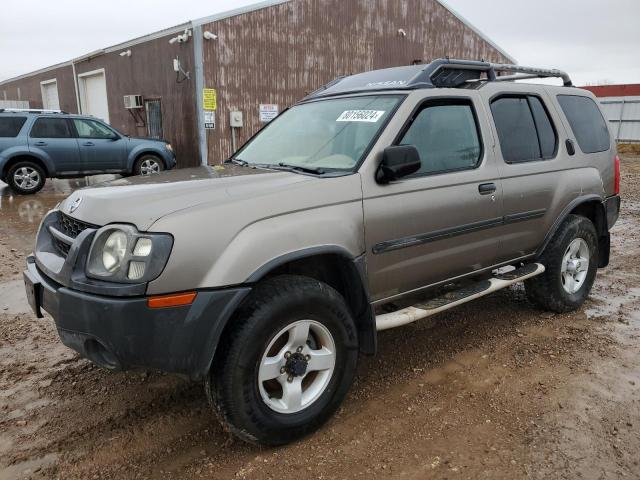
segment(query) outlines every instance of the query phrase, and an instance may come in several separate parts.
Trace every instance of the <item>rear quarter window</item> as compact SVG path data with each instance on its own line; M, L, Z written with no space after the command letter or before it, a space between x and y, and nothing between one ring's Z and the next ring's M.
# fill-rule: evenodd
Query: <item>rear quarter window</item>
M19 133L26 120L26 117L0 117L0 138L16 137Z
M577 95L558 95L557 99L570 125L576 139L582 152L587 154L607 151L610 147L610 135L605 121L597 105L591 98Z

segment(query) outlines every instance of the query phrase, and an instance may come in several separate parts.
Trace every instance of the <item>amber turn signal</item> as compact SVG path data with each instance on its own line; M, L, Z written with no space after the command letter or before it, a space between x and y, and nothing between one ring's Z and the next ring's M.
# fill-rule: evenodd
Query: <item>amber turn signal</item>
M184 293L176 294L157 296L147 298L147 304L149 308L161 308L188 305L192 304L195 298L196 298L197 292L188 292Z

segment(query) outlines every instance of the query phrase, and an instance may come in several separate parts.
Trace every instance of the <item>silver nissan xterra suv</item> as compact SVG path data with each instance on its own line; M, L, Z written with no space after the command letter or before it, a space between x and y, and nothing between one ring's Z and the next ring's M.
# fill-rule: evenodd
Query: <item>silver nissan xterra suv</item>
M610 230L619 215L619 159L606 123L591 93L574 87L565 72L482 62L441 59L428 64L379 70L336 79L287 110L257 134L223 165L168 172L148 177L126 178L76 191L43 219L24 276L29 303L39 317L43 309L54 318L62 343L107 369L154 368L203 381L210 402L229 429L244 440L271 445L284 444L315 430L336 411L352 383L359 353L375 354L377 331L407 324L524 280L529 299L543 309L561 313L578 308L589 294L598 269L609 264ZM513 80L537 77L561 77L563 87L518 83Z

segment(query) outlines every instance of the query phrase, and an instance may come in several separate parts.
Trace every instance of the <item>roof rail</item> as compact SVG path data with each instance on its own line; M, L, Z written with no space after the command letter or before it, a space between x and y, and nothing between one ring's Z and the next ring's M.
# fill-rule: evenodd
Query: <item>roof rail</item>
M495 72L496 71L507 73L513 73L514 75L499 76L495 78L495 81L511 81L523 79L542 78L562 78L564 86L570 87L573 86L572 80L566 72L556 69L544 69L540 68L506 64L491 64Z
M0 113L6 112L7 113L34 113L39 114L46 113L67 114L67 112L61 110L49 109L36 109L6 108L0 108Z

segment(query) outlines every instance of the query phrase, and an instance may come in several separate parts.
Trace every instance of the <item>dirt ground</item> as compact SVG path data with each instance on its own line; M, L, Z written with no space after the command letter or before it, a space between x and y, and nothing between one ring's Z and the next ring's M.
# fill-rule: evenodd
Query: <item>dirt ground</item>
M95 367L60 344L51 319L36 319L28 310L22 289L21 272L41 216L70 191L67 182L51 182L44 192L32 197L12 197L6 188L0 192L0 480L23 478L108 479L274 478L488 478L576 479L640 478L640 156L623 158L623 213L614 230L611 266L600 271L590 300L579 312L562 315L540 312L528 303L521 287L497 293L434 318L380 334L378 356L361 358L357 380L339 413L315 435L284 448L261 448L245 444L226 435L207 405L201 385L153 372L112 373Z

